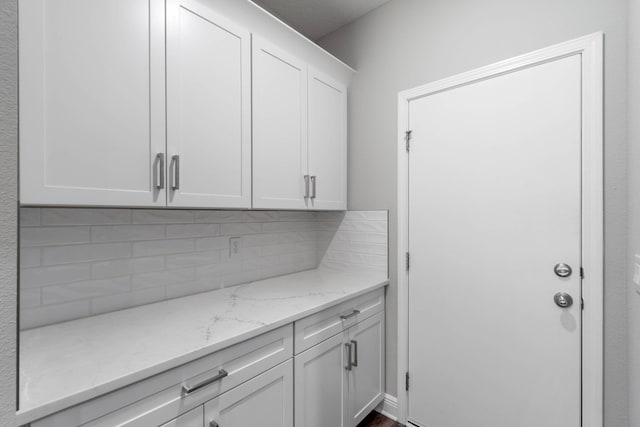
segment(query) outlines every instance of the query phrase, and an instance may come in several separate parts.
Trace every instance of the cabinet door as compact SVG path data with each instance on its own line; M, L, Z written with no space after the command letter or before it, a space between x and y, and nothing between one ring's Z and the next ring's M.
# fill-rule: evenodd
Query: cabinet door
M164 1L157 0L19 0L20 122L20 195L22 204L151 206L165 204L165 192L154 169L163 165L155 156L165 151L164 42Z
M345 86L310 68L308 86L308 146L309 174L312 178L311 200L313 208L325 210L346 210L347 200L347 127L346 123L347 113L347 90Z
M344 341L347 334L342 333L330 338L300 354L295 357L295 388L296 392L295 407L295 427L348 427L351 419L348 409L348 378L346 350Z
M167 0L167 149L169 169L169 206L194 207L250 208L251 200L251 103L250 32L192 0Z
M204 427L204 410L203 406L198 406L192 410L180 416L169 422L162 425L161 427Z
M253 43L253 208L306 209L308 200L305 196L305 177L307 173L307 71L304 63L255 36Z
M349 386L350 413L352 417L350 426L355 426L363 419L384 399L385 381L385 336L384 311L361 322L349 329L349 341L352 346L352 358L353 366L350 377Z
M258 426L281 427L293 427L293 363L291 359L210 401L205 404L205 426L238 427Z

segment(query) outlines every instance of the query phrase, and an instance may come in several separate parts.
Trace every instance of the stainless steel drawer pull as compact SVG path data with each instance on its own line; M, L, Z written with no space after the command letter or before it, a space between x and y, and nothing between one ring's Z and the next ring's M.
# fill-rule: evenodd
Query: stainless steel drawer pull
M358 365L358 345L357 341L353 340L351 340L351 343L353 347L354 360L351 364L352 366L357 367Z
M172 165L173 169L172 178L172 190L179 190L180 188L180 156L178 155L173 155L172 158Z
M155 183L157 189L164 189L165 185L165 158L164 153L159 153L156 155L155 168L156 166Z
M345 320L349 318L357 315L360 314L360 311L356 309L355 308L352 312L352 313L346 315L342 315L339 317L343 320Z
M352 347L350 343L345 343L345 347L347 351L347 364L345 367L345 368L347 371L351 371L352 369L353 364L352 363Z
M182 389L185 394L189 394L207 386L222 379L227 376L228 376L228 372L224 369L220 369L217 375L213 377L196 384L196 385L190 387L184 384Z
M305 187L304 199L305 198L309 198L309 178L310 178L309 175L304 175Z
M311 200L316 198L316 180L317 182L316 176L311 176L310 178L312 186Z

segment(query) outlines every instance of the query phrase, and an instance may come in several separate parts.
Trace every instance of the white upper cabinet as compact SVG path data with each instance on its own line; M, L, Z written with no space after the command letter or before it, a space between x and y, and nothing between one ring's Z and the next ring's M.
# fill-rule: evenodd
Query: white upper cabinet
M167 149L169 206L189 207L249 208L251 204L251 47L250 32L192 0L167 0Z
M328 76L310 68L308 83L308 151L309 173L312 185L310 198L313 208L324 210L346 210L347 180L347 91L346 87Z
M157 0L20 0L19 32L20 88L20 197L23 204L152 206L165 204L165 192L161 187L159 168L164 165L155 157L165 149L164 78L164 1Z
M306 209L308 200L305 196L307 176L307 66L303 62L254 35L253 42L253 208Z
M207 2L199 0L19 0L20 119L20 202L24 205L43 205L206 208L346 210L346 85L353 71L249 2ZM255 36L254 31L271 41Z
M253 53L253 208L346 210L347 180L347 113L346 109L347 91L346 86L314 69L296 58L254 36Z

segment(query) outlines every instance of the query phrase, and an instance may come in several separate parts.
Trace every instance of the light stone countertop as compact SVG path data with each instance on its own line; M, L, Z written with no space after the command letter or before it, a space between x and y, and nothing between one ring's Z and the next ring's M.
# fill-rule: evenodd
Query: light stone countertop
M388 279L372 275L343 272L326 268L320 268L218 290L20 332L20 409L18 416L19 425L33 421L167 370L287 324L324 309L388 284Z

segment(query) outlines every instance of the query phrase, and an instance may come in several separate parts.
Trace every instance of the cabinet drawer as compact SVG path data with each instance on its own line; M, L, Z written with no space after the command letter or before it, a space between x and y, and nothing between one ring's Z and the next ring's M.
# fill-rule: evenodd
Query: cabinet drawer
M293 351L293 333L291 324L170 370L33 423L31 427L60 427L81 426L102 427L125 426L129 427L138 426L148 427L161 425L197 406L229 390L292 357ZM221 370L227 371L227 375L190 393L184 393L183 386L193 387L219 375Z
M379 289L304 318L296 322L294 326L295 333L295 355L354 325L358 322L375 314L384 310L384 288Z

